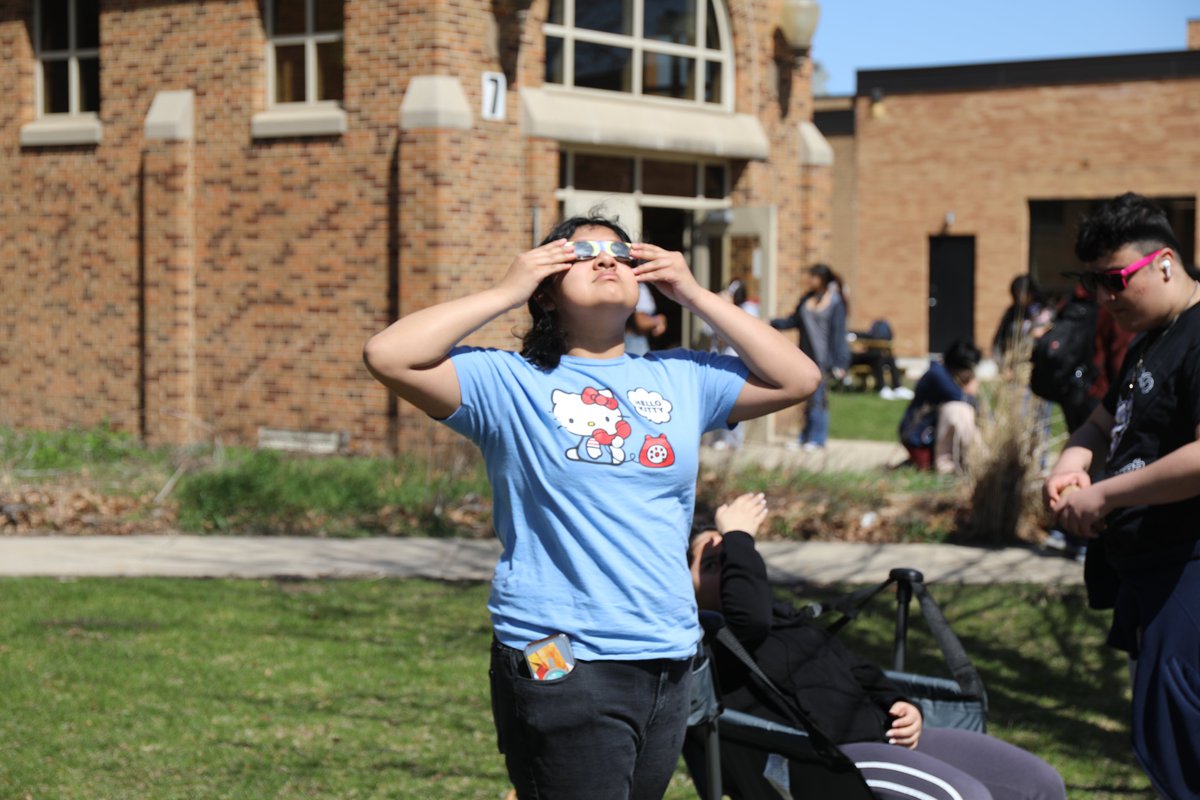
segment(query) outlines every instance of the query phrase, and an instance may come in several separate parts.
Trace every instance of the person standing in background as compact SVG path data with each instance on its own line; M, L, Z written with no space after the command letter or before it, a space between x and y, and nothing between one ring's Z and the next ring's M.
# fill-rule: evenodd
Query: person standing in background
M646 284L640 284L638 299L634 312L626 323L625 342L625 352L631 355L644 355L650 351L650 338L660 336L667 331L667 319L665 315L658 312L657 305L650 289Z
M843 282L827 264L816 264L804 271L807 282L806 290L792 314L771 321L772 326L779 330L800 329L799 344L801 350L819 366L823 378L820 386L805 405L805 424L797 445L810 452L823 450L827 444L829 427L828 394L828 379L832 378L840 382L845 375L851 361L846 328L847 309L841 289Z
M1037 286L1028 274L1022 274L1013 279L1010 285L1011 304L1004 312L993 337L992 346L992 358L1001 370L1012 367L1007 362L1009 358L1020 357L1018 345L1030 337L1035 335L1035 326L1046 321L1041 315L1042 307Z
M1102 401L1111 386L1118 378L1123 361L1135 334L1120 327L1107 305L1099 304L1093 348L1093 380L1088 392L1087 415L1091 413ZM1072 434L1082 421L1076 427L1071 429Z
M755 318L759 318L759 305L757 300L750 299L745 282L740 279L733 279L728 286L719 293L720 297L728 300ZM739 450L745 440L745 426L739 425L732 428L724 427L708 433L707 443L717 450ZM736 351L731 344L714 331L706 322L701 321L701 328L704 334L710 337L710 349L714 352L724 355L736 356Z

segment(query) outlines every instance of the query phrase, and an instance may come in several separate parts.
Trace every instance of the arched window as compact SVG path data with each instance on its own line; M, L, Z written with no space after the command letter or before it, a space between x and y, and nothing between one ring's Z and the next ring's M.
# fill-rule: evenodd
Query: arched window
M726 10L714 0L552 0L544 30L546 42L545 82L578 89L609 91L728 107L731 93L733 64Z

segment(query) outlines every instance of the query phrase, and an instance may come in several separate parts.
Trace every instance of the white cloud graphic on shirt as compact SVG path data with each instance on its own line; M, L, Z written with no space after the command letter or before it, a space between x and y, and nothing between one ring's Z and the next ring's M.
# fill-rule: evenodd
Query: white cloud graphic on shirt
M655 424L660 425L670 421L671 416L672 404L659 393L655 391L639 388L627 391L627 399L638 415Z

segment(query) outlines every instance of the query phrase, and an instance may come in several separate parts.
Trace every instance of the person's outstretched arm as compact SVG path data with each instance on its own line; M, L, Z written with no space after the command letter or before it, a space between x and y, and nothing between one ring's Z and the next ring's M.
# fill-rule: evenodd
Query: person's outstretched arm
M372 375L399 396L434 418L443 419L453 413L462 403L457 373L447 357L451 349L472 332L505 313L525 304L544 278L569 268L574 259L574 249L564 245L565 240L558 240L517 256L497 285L476 293L425 308L403 317L369 340L364 349L364 360Z
M644 262L634 269L639 281L651 281L667 296L708 323L718 336L734 348L751 373L735 404L728 421L733 423L765 415L799 403L816 391L821 379L818 367L779 331L699 285L681 253L668 251L654 245L639 243L631 247L632 254Z
M771 627L773 600L764 562L756 549L754 536L767 515L765 497L761 493L741 495L729 503L719 507L715 515L716 526L721 535L721 610L729 628L740 641L752 648L766 637Z
M803 302L803 297L800 302L796 307L791 314L770 320L769 324L774 328L778 330L793 330L801 327L801 322L800 315Z

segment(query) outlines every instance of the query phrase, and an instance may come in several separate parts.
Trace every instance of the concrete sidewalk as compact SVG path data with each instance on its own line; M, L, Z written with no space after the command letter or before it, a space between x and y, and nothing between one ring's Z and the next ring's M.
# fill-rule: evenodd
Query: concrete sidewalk
M707 446L701 449L701 462L703 466L737 469L754 466L770 469L781 467L804 469L808 471L865 472L882 470L897 466L907 460L907 451L897 442L831 439L822 451L806 452L778 444L748 443L738 450L719 451Z
M151 536L41 536L0 538L0 576L82 577L87 576L139 577L152 576L200 578L225 577L287 577L310 578L392 577L482 581L490 579L500 547L495 540L397 538L325 539L306 537L248 537L177 535ZM926 581L977 584L1019 582L1073 585L1082 584L1082 566L1072 560L1023 548L990 549L930 544L899 544L877 545L831 542L761 542L760 547L772 580L782 582L802 581L817 584L841 582L873 583L883 581L893 567L912 567L924 573Z

